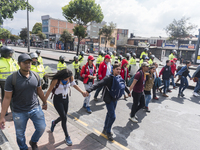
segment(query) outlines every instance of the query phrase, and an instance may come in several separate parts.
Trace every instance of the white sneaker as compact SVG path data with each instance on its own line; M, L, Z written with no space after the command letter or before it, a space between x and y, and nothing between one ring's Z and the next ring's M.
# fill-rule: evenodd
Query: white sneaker
M130 116L129 120L135 123L138 123L138 119L137 121L135 117L133 117L131 118Z
M194 92L193 95L197 97L200 96L198 93Z
M139 120L138 119L138 118L135 114L135 119Z

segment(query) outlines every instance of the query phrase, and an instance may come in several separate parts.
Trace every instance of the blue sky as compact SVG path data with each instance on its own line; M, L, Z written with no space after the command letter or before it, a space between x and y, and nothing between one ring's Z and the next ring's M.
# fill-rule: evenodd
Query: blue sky
M199 26L200 28L200 11L199 7L200 5L200 1L194 0L142 0L96 0L96 3L100 4L104 15L104 21L108 22L112 21L117 24L117 28L129 29L129 33L134 33L134 35L147 37L154 36L152 37L159 36L167 36L163 29L170 23L175 19L179 19L184 16L191 18L190 22ZM68 4L69 0L64 0L66 1L60 0L29 0L30 4L34 7L34 12L30 12L30 31L36 22L41 22L41 15L49 15L54 18L65 19L62 14L61 6L62 7ZM10 30L14 34L18 34L22 28L27 26L26 17L26 11L18 11L14 16L13 20L8 19L4 21L4 27ZM194 30L193 34L198 34L198 32Z

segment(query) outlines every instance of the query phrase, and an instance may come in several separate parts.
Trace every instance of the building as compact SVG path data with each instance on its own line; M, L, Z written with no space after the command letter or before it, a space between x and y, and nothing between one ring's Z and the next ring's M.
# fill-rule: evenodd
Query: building
M44 15L46 16L41 16L42 22L42 31L45 35L46 33L46 38L49 40L45 40L45 46L51 48L55 48L55 43L56 45L57 41L59 41L60 36L63 32L65 30L70 31L68 32L72 34L73 37L73 29L75 25L76 27L76 24L67 22L67 21L62 20L53 18L48 15ZM70 42L66 44L69 46L66 46L71 48L69 49L73 49L73 41L71 44Z
M99 31L105 24L106 26L106 22L104 21L100 22L102 23L97 23L93 21L94 22L90 22L92 23L87 27L87 31L88 37L90 37L92 39L98 38L99 36Z
M99 39L100 38L99 44L100 42L99 48L100 46L100 50L106 51L107 49L112 52L112 51L116 51L117 45L117 29L114 29L113 34L112 32L112 37L113 37L109 42L108 40L106 44L106 39L104 35L100 35ZM106 50L105 48L106 45Z

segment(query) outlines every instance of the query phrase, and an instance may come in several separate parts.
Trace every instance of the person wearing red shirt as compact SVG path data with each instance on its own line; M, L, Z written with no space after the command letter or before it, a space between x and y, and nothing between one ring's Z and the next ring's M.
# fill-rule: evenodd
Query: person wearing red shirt
M176 85L174 81L175 73L175 72L177 69L176 70L176 65L174 61L175 60L171 60L171 77L173 88L174 90L176 86Z
M84 78L83 82L85 87L85 90L87 90L94 84L94 80L96 77L96 68L94 64L93 63L94 59L95 60L93 56L91 55L89 55L88 58L88 62L83 66L80 74L82 78L83 77ZM83 107L87 109L85 110L89 113L93 113L92 112L89 105L91 94L88 95L90 96L85 97Z
M99 80L101 80L106 76L111 74L111 65L110 61L111 57L109 55L105 55L104 61L100 63L98 72L98 76ZM94 100L97 101L97 97L99 93L103 87L101 87L97 89L94 96Z
M129 77L130 79L128 68L127 69L128 61L125 59L122 60L121 69L121 73L120 74L122 78L123 78L126 82ZM129 97L124 94L124 99L128 98Z

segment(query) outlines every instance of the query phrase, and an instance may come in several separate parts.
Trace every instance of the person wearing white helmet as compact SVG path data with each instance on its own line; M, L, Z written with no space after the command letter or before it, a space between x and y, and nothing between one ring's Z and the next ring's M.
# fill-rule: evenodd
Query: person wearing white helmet
M172 60L177 57L174 56L177 55L177 51L175 50L173 50L171 54L169 56L169 60Z

